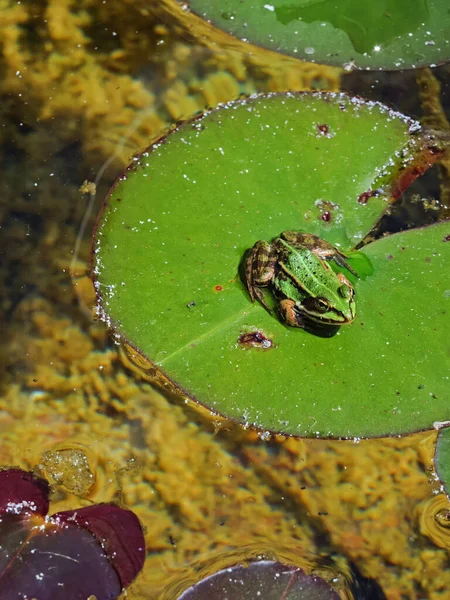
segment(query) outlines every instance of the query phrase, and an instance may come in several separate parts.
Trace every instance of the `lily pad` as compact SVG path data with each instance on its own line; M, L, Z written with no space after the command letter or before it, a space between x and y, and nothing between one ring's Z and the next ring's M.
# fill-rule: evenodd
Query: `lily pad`
M443 485L446 494L450 497L450 427L447 426L439 430L436 447L435 460L435 466L436 472Z
M179 596L179 600L207 600L211 598L218 600L249 600L259 597L269 600L339 600L340 596L324 579L314 575L309 575L300 568L269 561L258 561L245 566L238 565L224 569L203 579L186 590Z
M450 233L448 224L398 234L371 244L348 258L360 277L352 279L356 289L357 318L331 338L319 337L281 323L257 302L253 304L237 273L244 252L258 240L270 240L288 228L313 233L349 252L367 234L392 199L436 158L437 150L424 137L418 124L375 103L366 103L342 95L292 94L255 98L235 103L179 127L143 154L117 182L105 204L94 238L94 273L101 314L119 340L128 342L165 374L181 392L217 412L245 424L294 435L346 437L404 433L428 427L448 414L448 378L450 359L446 343L450 245L443 241Z
M221 0L189 0L188 6L198 15L230 34L267 48L307 60L335 65L371 69L400 69L438 64L450 59L450 13L447 0L328 0L245 0Z

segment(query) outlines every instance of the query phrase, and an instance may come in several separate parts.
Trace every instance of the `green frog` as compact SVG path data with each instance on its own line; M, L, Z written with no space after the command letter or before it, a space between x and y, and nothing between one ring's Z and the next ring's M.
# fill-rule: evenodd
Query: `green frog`
M304 328L312 323L337 326L352 323L355 318L354 288L344 274L335 272L327 262L333 260L340 266L357 275L347 261L347 256L329 243L314 235L295 231L284 231L270 243L259 240L248 252L243 263L244 271L243 276L252 301L259 300L268 311L273 313L265 298L266 290L271 289L277 303L277 309L280 319L291 326Z

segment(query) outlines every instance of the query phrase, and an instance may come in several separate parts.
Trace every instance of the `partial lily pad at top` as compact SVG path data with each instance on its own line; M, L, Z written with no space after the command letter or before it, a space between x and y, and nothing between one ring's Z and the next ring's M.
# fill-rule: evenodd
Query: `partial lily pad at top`
M436 447L435 456L435 466L436 472L443 486L446 493L450 498L450 427L446 426L439 430Z
M208 600L212 598L216 600L250 600L259 597L269 600L339 600L340 597L326 581L317 576L307 574L300 568L269 561L258 561L245 566L238 565L224 569L212 575L205 578L185 591L179 596L179 600Z
M245 0L221 0L189 0L188 5L193 12L234 36L270 49L311 61L335 65L371 69L401 69L439 64L450 59L450 13L447 0L331 0Z
M94 239L94 273L101 314L118 337L140 351L184 393L226 417L261 428L295 435L347 437L402 433L430 427L433 421L442 420L448 405L447 357L441 360L446 329L441 320L450 300L444 294L450 286L447 264L450 246L441 240L450 233L446 224L393 236L370 245L349 259L361 278L356 281L357 319L332 338L321 338L282 324L258 303L252 303L237 273L245 251L258 240L270 240L288 228L313 233L348 251L366 235L387 206L392 193L396 195L437 156L434 146L428 146L417 124L377 104L351 99L343 95L291 94L256 98L235 103L181 126L142 155L118 181L105 204Z

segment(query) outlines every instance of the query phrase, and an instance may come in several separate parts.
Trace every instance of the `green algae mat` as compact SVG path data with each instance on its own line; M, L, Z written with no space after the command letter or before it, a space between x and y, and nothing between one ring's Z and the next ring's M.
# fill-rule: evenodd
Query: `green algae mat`
M448 419L450 363L448 320L450 305L450 222L398 233L364 245L360 244L392 201L440 155L435 142L415 122L378 104L337 94L302 93L256 97L232 103L179 126L140 155L116 183L102 209L93 241L93 272L101 316L112 329L118 342L127 342L149 360L184 394L224 416L266 430L301 436L361 437L404 433L432 427L434 422ZM356 318L326 336L288 325L257 301L253 303L241 275L244 255L259 240L271 241L288 229L314 234L344 252L357 277L344 267L332 267L345 275L355 294Z
M187 6L196 14L228 33L261 46L310 61L335 65L371 69L400 69L438 64L450 59L450 8L447 0L244 0L190 0L180 4Z

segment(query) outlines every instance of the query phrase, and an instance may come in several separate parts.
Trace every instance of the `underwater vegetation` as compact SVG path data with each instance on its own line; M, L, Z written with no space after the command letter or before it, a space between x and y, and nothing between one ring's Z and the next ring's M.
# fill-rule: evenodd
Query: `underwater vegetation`
M141 570L145 559L145 541L141 525L134 514L113 504L93 505L69 511L64 511L48 516L50 490L47 481L32 474L18 469L0 470L0 597L5 600L16 598L36 597L43 600L63 597L68 600L94 596L99 600L110 600L118 597Z

